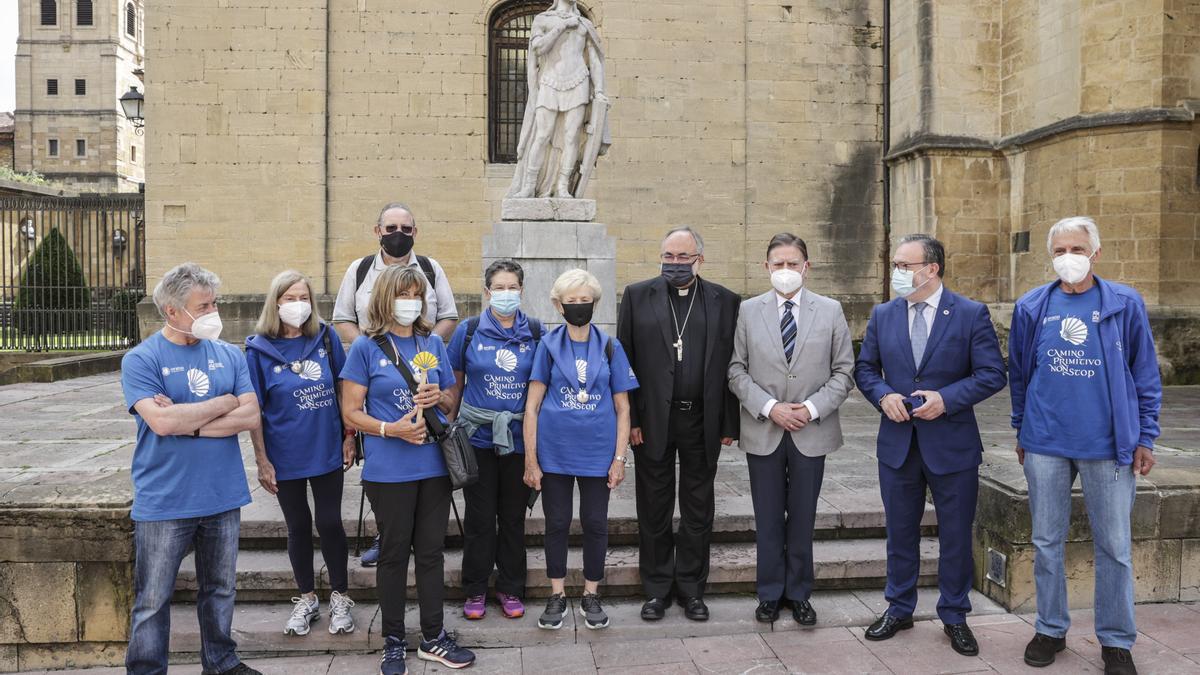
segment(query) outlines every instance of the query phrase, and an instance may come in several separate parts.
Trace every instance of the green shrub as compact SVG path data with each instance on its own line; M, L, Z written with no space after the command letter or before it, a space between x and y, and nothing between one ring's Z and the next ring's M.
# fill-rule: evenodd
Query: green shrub
M14 326L25 334L52 334L82 331L89 327L90 291L81 266L62 234L55 228L47 233L32 254L21 278L13 312Z
M139 301L145 297L145 293L134 288L115 292L110 299L108 305L114 316L114 328L117 334L130 340L136 342L140 336L136 307Z

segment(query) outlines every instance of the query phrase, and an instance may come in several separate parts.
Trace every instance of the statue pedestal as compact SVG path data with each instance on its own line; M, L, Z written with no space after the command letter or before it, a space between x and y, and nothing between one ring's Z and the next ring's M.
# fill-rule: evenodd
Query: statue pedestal
M494 225L492 234L482 239L483 268L500 259L512 259L519 263L525 270L523 310L529 315L540 319L549 327L561 324L562 319L550 299L550 292L557 277L566 270L576 268L588 270L599 279L603 291L592 322L611 335L615 335L616 313L616 280L615 275L616 239L608 236L606 226L592 221L596 212L595 200L541 198L537 199L504 199L501 210L502 220Z

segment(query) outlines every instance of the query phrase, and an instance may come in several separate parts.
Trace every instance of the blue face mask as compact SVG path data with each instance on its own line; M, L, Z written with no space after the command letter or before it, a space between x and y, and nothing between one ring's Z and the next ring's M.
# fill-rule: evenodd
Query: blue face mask
M521 292L517 290L500 290L491 292L490 305L500 316L510 316L516 313L521 304Z
M893 268L891 280L892 289L901 297L907 297L913 293L928 281L916 286L912 284L916 272L912 270Z

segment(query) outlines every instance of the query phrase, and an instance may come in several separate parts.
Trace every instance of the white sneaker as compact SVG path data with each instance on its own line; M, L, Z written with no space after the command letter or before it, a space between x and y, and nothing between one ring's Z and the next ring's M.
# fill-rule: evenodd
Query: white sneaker
M350 609L356 605L349 597L333 590L330 596L329 602L330 606L330 620L328 630L330 634L351 633L355 630L355 624Z
M285 626L284 634L301 636L309 634L310 625L318 620L320 616L319 609L319 600L314 598L311 602L302 597L293 597L294 609Z

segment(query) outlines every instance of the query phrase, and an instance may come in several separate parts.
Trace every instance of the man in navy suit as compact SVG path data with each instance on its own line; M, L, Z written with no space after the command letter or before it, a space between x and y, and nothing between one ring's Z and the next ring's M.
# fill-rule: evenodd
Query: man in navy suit
M904 236L893 257L892 287L898 298L874 307L855 368L856 385L882 413L877 443L880 483L887 524L887 611L865 631L868 640L885 640L913 626L920 562L920 523L924 512L926 488L931 490L939 527L938 614L955 652L971 656L978 654L978 644L966 623L973 574L972 527L976 507L982 447L973 407L1003 389L1007 381L997 337L986 306L943 288L945 257L943 244L926 234Z

